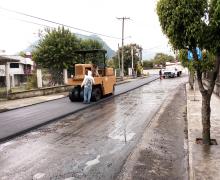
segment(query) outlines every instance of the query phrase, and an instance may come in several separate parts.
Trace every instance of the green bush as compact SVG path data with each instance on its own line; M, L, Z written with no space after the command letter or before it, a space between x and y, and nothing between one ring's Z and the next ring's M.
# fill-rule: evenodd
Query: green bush
M36 73L32 73L34 74L28 76L27 78L27 82L26 89L28 90L37 88L37 78Z

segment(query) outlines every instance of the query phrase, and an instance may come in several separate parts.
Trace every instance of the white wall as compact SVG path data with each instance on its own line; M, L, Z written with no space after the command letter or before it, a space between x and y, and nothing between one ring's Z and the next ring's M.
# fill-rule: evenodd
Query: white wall
M5 76L5 65L0 65L0 76Z
M21 75L24 74L24 66L26 65L22 64L19 63L19 68L10 68L10 64L9 67L9 74L12 75L17 74ZM0 65L0 76L5 76L5 65ZM33 71L33 66L31 68Z
M152 75L156 75L154 74L159 75L159 70L161 69L149 69L147 70L143 70L143 74L148 75L146 74Z
M22 64L19 64L19 68L11 68L9 69L9 73L10 75L17 74L24 74L24 69Z

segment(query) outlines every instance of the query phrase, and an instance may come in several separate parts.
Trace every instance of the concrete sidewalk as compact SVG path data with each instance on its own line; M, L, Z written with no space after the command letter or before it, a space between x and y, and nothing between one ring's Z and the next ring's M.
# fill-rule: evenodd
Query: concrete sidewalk
M146 179L186 179L184 178L172 178L164 177L167 176L172 175L172 171L176 171L175 161L172 160L168 155L173 153L174 156L178 152L182 150L175 146L177 142L171 141L173 137L177 139L177 135L172 133L172 128L170 129L163 124L158 128L159 124L165 119L167 124L171 122L172 118L168 121L163 113L169 113L164 110L173 98L169 96L165 104L161 108L150 124L151 128L145 130L142 138L137 146L128 158L117 180ZM192 180L220 180L220 150L219 145L214 145L209 146L196 143L196 138L202 138L202 132L201 109L202 102L201 94L196 86L196 91L190 90L188 84L186 84L187 110L187 125L188 131L188 142L184 142L184 150L186 147L186 153L188 157L186 161L189 171L186 178ZM211 138L216 140L218 144L220 144L220 97L214 94L213 93L211 101ZM172 161L170 170L168 173L167 168L159 159L161 155L165 159ZM161 153L157 153L158 150L154 144L158 144L159 147L167 146L167 152L164 154L161 150ZM163 131L169 132L163 136L163 143L158 143L158 139L160 138ZM179 117L175 116L173 124L179 121ZM170 147L174 146L176 151L172 152ZM178 130L182 132L181 128L176 127L174 131ZM176 112L169 110L173 116ZM154 161L151 161L151 154L154 158ZM181 157L177 162L181 163ZM173 134L170 138L168 134ZM173 146L168 143L173 142ZM168 160L167 166L170 164ZM138 167L142 167L142 169L138 169ZM167 139L170 141L165 141Z
M18 108L28 106L35 104L41 103L47 101L49 101L65 97L68 95L68 92L62 92L64 93L53 94L45 96L39 96L27 98L12 100L10 100L0 101L0 112L2 112Z
M196 143L196 138L202 138L202 129L201 112L202 98L197 86L196 91L190 90L188 84L186 85L187 101L187 108L188 130L188 137L189 159L189 176L190 180L215 180L220 179L220 150L219 145L214 145L209 146ZM220 144L220 98L213 93L211 100L211 138L216 140L218 144Z

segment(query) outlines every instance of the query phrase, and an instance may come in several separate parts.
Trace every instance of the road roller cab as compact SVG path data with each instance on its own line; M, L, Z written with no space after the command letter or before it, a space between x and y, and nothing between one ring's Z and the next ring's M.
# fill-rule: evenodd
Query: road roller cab
M71 75L71 78L68 79L68 83L69 85L73 85L74 87L69 93L69 98L72 102L75 101L82 101L83 99L83 88L81 88L81 85L85 75L88 70L92 71L92 76L94 77L95 83L94 85L93 83L92 94L92 99L93 101L97 101L101 99L103 97L107 95L115 93L114 92L114 87L116 83L116 77L115 77L113 68L106 67L105 62L105 57L106 51L101 49L97 50L88 50L78 51L75 53L82 54L84 58L84 63L85 61L86 54L94 54L99 53L103 54L103 61L100 65L91 63L79 64L75 64L74 67L74 74Z

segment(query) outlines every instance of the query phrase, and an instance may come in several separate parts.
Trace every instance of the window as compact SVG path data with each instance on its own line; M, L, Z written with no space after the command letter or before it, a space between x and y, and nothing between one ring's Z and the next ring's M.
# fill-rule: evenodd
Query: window
M19 68L19 63L10 63L10 68Z

